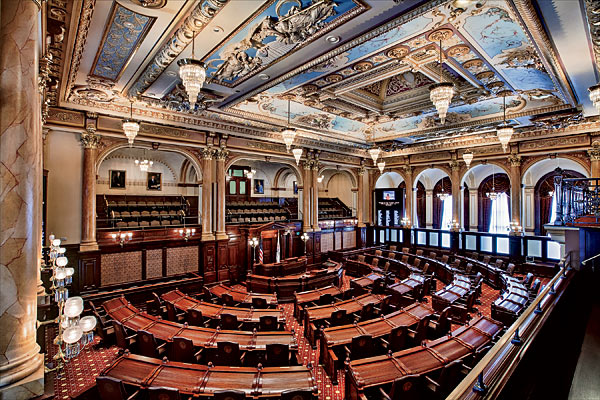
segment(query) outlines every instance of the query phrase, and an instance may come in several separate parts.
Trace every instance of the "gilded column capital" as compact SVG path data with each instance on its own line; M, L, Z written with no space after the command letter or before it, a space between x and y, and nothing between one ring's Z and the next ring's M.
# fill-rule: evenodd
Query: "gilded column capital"
M592 148L588 150L587 151L591 161L600 161L600 141L594 141L592 144Z
M43 142L47 142L46 141L50 132L50 128L48 127L42 127L42 138Z
M201 150L201 158L204 160L212 160L215 152L215 150L210 146Z
M224 161L228 158L229 154L229 149L228 151L225 147L221 147L221 148L214 151L215 157L217 161Z
M508 160L511 167L520 167L522 162L522 160L521 156L520 156L515 153L511 153L508 157Z
M362 164L360 168L359 166L358 173L359 176L364 176L366 174L367 170L367 168L363 165Z
M95 129L91 129L87 128L86 132L82 132L80 140L82 144L85 149L93 149L97 148L100 143L102 139L102 137L101 136L96 134Z
M406 164L401 166L400 165L401 170L409 177L413 176L412 175L413 170L412 166Z
M318 171L319 170L321 166L321 165L317 158L316 160L313 160L312 164L312 168L314 171Z
M451 160L453 161L449 162L449 165L453 173L454 172L459 172L460 170L460 165L459 161L455 160Z

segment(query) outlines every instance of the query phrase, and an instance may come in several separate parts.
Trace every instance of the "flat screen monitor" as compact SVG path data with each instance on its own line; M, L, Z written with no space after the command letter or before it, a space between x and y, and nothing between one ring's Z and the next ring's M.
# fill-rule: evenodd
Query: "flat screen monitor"
M383 200L386 201L394 201L395 199L395 191L383 191Z

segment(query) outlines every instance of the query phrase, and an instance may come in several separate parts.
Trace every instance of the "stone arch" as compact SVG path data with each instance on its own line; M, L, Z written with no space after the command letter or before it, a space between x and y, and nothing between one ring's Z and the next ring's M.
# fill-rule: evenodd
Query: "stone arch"
M303 180L303 176L300 170L296 164L286 159L279 158L275 157L271 157L268 162L283 164L290 168L295 174L298 182L298 186L302 186ZM233 164L243 160L258 161L265 161L265 158L260 156L246 155L240 155L236 154L231 157L227 161L225 168L226 172Z
M323 166L318 172L319 176L326 171L331 170L336 171L329 177L328 181L337 173L344 173L348 175L353 185L353 188L357 188L358 184L358 179L354 171L349 168L346 168L342 167L338 168L333 166Z
M541 156L528 160L527 164L523 166L521 177L521 183L525 185L532 186L536 185L540 177L560 166L560 168L573 170L587 177L590 177L590 165L577 157L565 154L562 154L554 158L549 158L546 156ZM531 182L525 181L531 177Z
M510 180L511 173L510 169L506 164L492 160L484 162L478 161L473 161L469 168L461 171L460 178L460 183L461 187L464 184L465 180L469 173L475 170L480 169L478 167L487 165L499 167L503 170L498 172L498 173L502 172L509 176Z
M377 180L376 179L374 188L383 188L385 183L382 178L391 179L392 183L393 182L392 186L396 187L401 183L406 181L402 175L397 171L391 170L393 171L387 171L379 176Z

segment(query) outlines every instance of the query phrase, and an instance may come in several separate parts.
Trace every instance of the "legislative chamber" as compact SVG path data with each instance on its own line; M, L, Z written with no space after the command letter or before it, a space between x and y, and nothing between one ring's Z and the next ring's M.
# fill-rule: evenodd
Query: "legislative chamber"
M0 9L0 399L235 400L600 399L600 2L591 0L3 0Z

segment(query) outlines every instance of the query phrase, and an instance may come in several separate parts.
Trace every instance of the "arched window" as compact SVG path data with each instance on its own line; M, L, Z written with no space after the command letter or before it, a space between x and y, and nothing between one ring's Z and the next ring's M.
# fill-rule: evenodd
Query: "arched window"
M424 228L426 225L426 193L424 185L419 181L416 186L416 202L415 206L417 219L414 222L416 227Z
M448 224L452 222L452 186L449 177L444 177L437 182L433 190L433 229L448 229ZM449 195L444 201L437 195L443 192Z
M495 216L494 222L495 226L504 226L506 216L500 214L505 208L503 203L506 203L508 221L507 226L510 224L510 181L508 177L505 173L500 173L491 175L484 179L480 184L478 192L479 206L478 231L483 232L489 232L492 222L492 212ZM503 196L498 196L498 201L495 208L492 209L494 204L487 194L493 192L506 194ZM494 232L498 229L494 227ZM498 233L507 233L505 232Z

